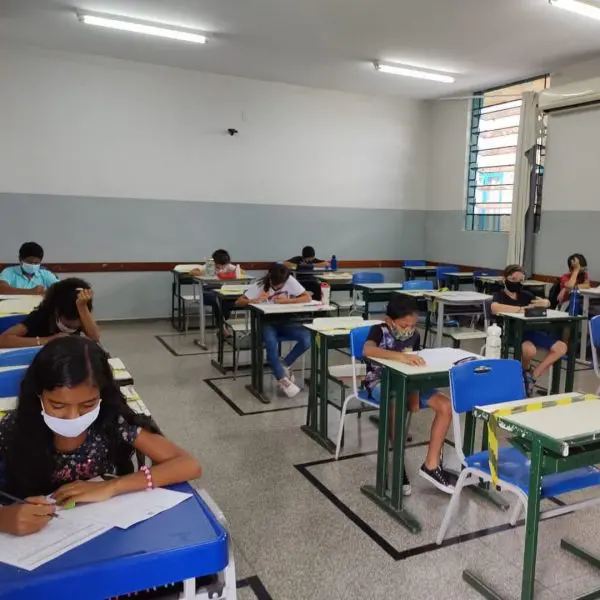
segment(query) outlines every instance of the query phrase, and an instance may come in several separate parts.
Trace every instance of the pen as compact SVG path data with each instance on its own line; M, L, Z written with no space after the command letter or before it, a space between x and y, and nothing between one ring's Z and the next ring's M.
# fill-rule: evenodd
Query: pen
M9 500L13 501L14 503L21 504L28 504L25 500L12 495L4 491L0 491L0 496L2 496ZM50 515L52 518L56 518L59 516L55 513L54 513Z

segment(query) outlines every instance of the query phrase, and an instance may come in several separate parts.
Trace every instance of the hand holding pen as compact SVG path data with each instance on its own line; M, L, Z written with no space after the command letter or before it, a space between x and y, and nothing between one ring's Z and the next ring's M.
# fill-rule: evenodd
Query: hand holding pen
M5 492L0 492L0 496L13 501L14 503L10 505L0 507L0 532L18 536L23 536L38 532L45 527L56 514L56 507L43 497L29 498L25 500L20 499Z

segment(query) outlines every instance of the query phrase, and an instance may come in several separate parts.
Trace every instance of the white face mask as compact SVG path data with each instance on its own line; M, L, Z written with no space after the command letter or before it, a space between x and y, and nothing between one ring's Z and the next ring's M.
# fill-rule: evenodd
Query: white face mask
M79 330L78 329L74 329L67 326L59 319L57 317L56 322L56 324L59 330L63 333L69 334L70 335L75 333Z
M59 418L49 415L44 411L43 404L41 413L45 423L50 430L59 435L66 438L76 438L89 428L95 422L98 417L100 412L101 400L99 400L97 406L91 411L83 415L73 419L67 419Z

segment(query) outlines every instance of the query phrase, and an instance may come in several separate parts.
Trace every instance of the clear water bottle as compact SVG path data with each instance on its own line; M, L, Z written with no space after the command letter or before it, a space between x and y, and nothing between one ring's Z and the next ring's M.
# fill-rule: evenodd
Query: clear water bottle
M502 334L502 330L497 324L493 324L488 327L485 348L485 354L486 358L498 359L501 358Z
M214 259L210 258L206 261L205 269L205 273L207 277L214 278L216 275L216 267Z
M330 267L332 271L336 271L337 270L338 262L336 256L337 255L332 255L332 257L330 263Z

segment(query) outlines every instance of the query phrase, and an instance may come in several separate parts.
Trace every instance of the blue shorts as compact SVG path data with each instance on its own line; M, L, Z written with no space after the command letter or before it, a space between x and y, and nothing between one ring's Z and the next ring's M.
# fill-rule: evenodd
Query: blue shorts
M559 341L559 339L547 333L540 331L530 331L524 333L523 341L528 341L538 348L541 348L549 351L555 343Z
M434 388L429 390L421 390L419 393L419 408L422 409L428 408L429 401L434 395L438 393L438 390ZM370 394L372 398L378 401L380 400L380 384L377 384L373 389L372 387Z

